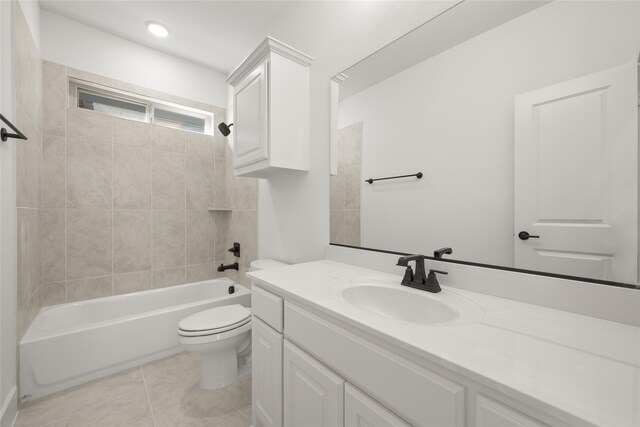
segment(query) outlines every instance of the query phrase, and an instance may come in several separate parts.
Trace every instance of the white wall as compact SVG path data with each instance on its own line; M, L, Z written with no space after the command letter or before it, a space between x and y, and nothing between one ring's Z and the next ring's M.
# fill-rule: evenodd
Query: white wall
M41 44L41 37L40 33L41 23L41 12L40 5L38 0L19 0L20 6L35 43L39 51L42 51Z
M175 57L104 32L53 13L43 10L41 14L42 50L43 59L63 64L75 68L151 89L225 108L227 102L227 88L224 75L219 72Z
M298 262L322 258L324 249L329 240L329 182L330 160L330 78L334 75L437 14L456 2L421 2L384 1L380 2L294 2L268 30L268 34L315 58L311 66L310 113L311 162L309 172L283 175L260 183L259 208L259 256L273 258L291 262Z
M362 183L362 246L427 254L440 247L454 247L454 258L508 266L513 266L514 189L513 148L515 95L637 60L640 31L637 2L554 2L504 24L404 71L342 102L340 106L339 128L363 120L363 178L424 172L424 179L372 185Z

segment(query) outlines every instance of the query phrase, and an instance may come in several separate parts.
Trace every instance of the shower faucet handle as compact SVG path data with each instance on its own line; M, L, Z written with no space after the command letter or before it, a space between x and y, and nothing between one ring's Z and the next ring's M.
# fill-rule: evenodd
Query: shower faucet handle
M238 242L234 242L233 245L233 247L228 249L228 252L232 252L235 257L240 257L240 245Z

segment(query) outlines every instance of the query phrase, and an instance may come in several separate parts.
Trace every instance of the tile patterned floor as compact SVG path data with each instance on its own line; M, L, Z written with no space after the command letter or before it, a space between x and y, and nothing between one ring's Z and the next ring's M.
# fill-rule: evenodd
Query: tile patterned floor
M174 356L157 361L105 378L48 396L21 406L14 427L179 427L249 427L251 423L251 379L248 377L226 388L217 390L201 390L198 386L199 360L197 354L181 353Z

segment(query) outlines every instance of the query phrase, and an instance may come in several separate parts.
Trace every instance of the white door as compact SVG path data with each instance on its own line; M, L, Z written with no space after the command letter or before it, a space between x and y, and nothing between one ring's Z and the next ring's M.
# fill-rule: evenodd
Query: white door
M405 422L380 404L350 384L345 383L345 427L409 427L410 425Z
M635 284L637 280L638 236L638 183L637 64L629 64L572 80L517 96L515 102L515 267L578 276L589 277ZM526 238L522 231L538 237Z
M268 123L267 119L268 111L268 78L269 62L265 61L261 64L240 83L234 87L234 127L232 128L234 149L234 167L239 168L268 158Z
M282 358L283 336L252 315L252 426L257 427L282 427Z
M344 415L344 380L332 371L285 339L284 350L284 427L343 427Z

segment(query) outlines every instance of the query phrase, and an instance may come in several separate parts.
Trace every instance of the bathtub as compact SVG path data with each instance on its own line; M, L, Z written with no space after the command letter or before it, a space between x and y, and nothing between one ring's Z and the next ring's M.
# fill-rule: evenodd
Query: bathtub
M20 391L25 400L30 400L176 353L180 351L176 330L179 321L189 315L208 308L231 304L240 304L250 308L251 298L250 291L228 279L223 278L160 289L45 307L38 314L20 342ZM228 286L234 286L235 293L229 295Z

